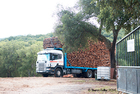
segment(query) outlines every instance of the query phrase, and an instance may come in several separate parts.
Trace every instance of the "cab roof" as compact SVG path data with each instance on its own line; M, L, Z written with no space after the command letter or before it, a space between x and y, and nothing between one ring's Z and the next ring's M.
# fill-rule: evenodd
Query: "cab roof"
M37 54L50 53L55 53L62 54L62 51L60 50L50 49L46 49L44 50L37 53Z

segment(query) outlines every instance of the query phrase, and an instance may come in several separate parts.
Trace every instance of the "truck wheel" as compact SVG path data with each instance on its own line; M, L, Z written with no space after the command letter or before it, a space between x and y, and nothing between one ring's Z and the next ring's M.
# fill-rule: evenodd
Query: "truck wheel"
M43 77L48 77L48 74L42 74Z
M92 70L88 70L85 74L85 77L88 78L92 78L93 75Z
M63 75L63 73L61 69L59 68L58 67L55 71L55 72L54 76L57 77L62 77Z
M96 75L97 77L97 70L94 70L93 74L93 78L95 78Z

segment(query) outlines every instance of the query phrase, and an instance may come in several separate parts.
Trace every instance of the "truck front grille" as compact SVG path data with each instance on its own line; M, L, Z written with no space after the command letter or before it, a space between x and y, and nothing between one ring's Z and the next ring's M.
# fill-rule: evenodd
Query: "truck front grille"
M39 66L39 71L44 71L44 63L40 63Z

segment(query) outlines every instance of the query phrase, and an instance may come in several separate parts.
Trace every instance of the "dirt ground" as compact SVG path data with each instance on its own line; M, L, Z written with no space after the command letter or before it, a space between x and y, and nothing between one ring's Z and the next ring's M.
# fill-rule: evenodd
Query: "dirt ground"
M117 90L116 80L104 81L98 81L93 78L64 78L46 77L16 77L12 78L0 78L0 94L116 94L118 93Z

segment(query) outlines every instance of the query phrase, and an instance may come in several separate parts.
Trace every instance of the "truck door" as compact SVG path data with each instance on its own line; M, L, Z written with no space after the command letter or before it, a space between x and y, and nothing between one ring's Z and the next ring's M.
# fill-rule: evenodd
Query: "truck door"
M57 65L63 65L63 59L62 54L56 53L50 53L50 62L52 67L55 67Z

